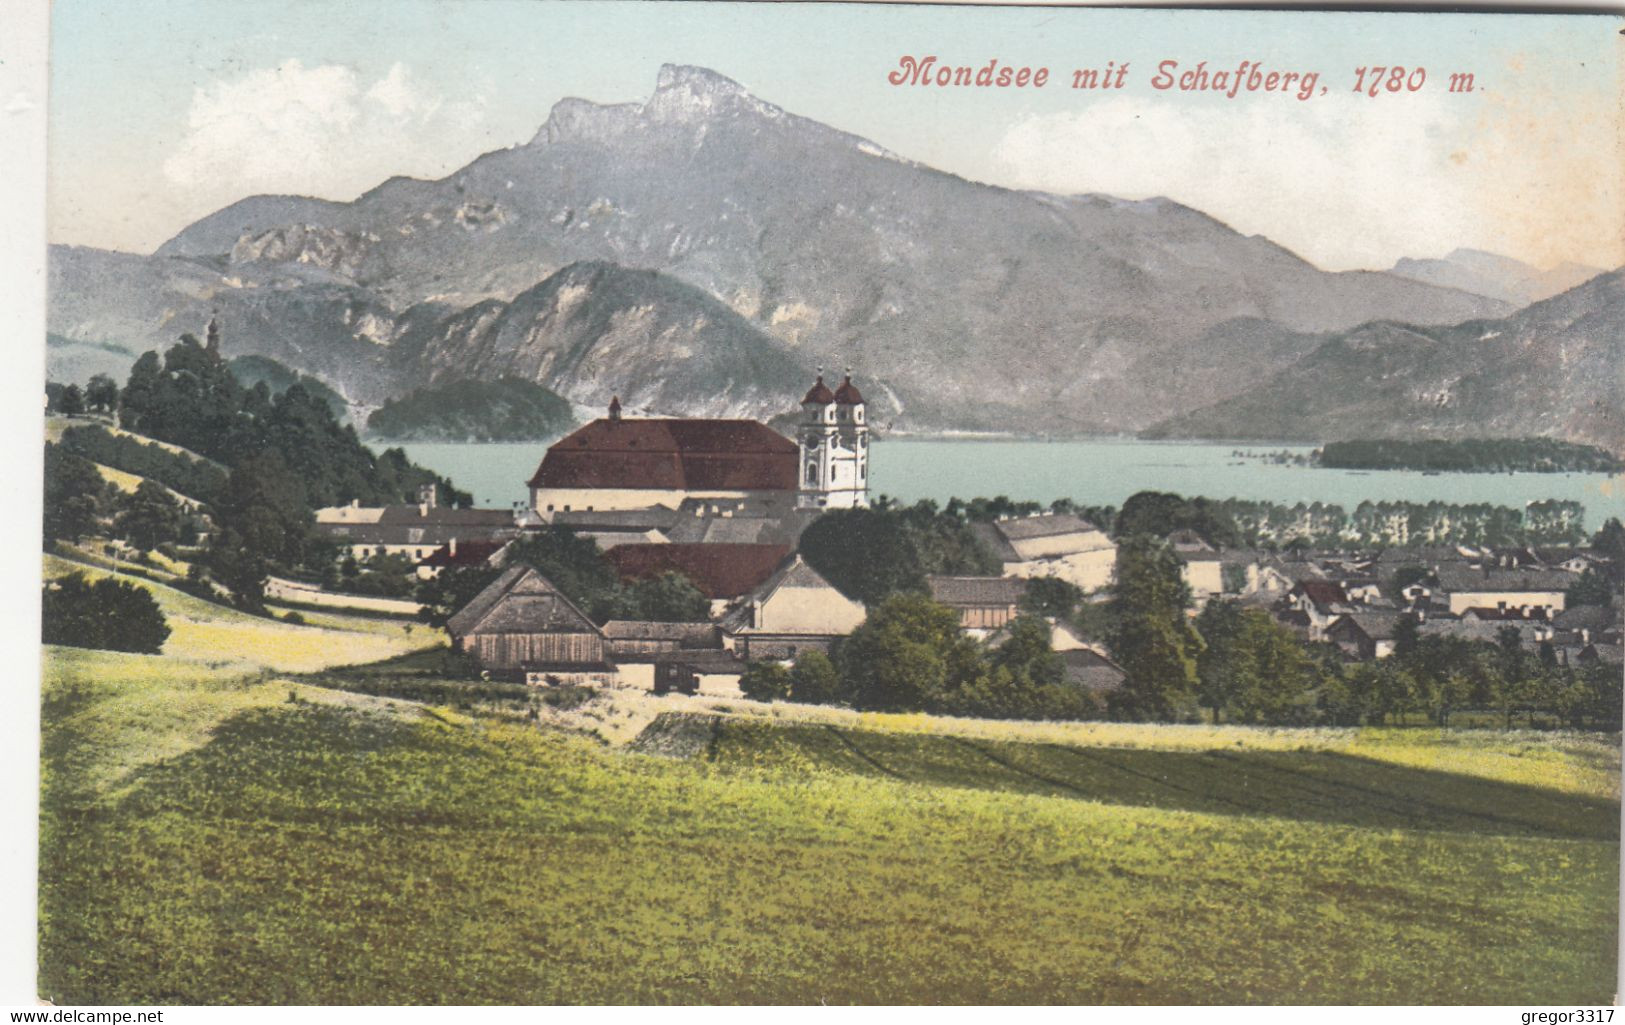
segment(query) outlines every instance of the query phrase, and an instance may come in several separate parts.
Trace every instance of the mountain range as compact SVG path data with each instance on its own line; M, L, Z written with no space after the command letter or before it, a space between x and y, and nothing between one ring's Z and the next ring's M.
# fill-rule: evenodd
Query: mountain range
M1621 372L1625 365L1625 273L1624 269L1599 275L1577 287L1498 320L1479 320L1443 328L1425 328L1384 320L1325 338L1312 352L1245 393L1163 421L1144 433L1149 437L1325 441L1384 438L1552 437L1598 445L1618 453L1625 435Z
M1248 236L1178 202L1011 190L968 180L903 159L876 144L781 109L708 69L666 65L645 102L607 105L563 99L530 142L487 154L439 181L392 178L348 203L291 196L251 196L189 226L149 256L56 246L51 253L50 330L61 337L140 349L168 343L218 310L230 354L259 353L326 380L360 407L463 376L522 376L588 406L620 393L634 407L675 414L771 416L792 407L814 366L853 366L881 426L912 430L971 429L1083 434L1186 429L1167 414L1244 398L1372 322L1417 325L1426 333L1507 316L1540 288L1503 265L1497 277L1472 260L1404 261L1392 271L1325 272L1262 236ZM1562 410L1547 418L1558 433L1614 421Z

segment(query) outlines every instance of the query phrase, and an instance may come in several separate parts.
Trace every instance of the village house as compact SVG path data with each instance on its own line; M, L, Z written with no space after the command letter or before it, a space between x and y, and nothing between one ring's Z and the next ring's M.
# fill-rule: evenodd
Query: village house
M609 685L615 682L615 671L610 662L608 637L597 626L536 569L525 563L513 564L448 620L446 628L454 649L474 657L493 677L520 680L531 685Z
M1182 564L1182 577L1199 607L1212 597L1224 591L1222 561L1219 551L1193 530L1179 530L1168 535L1167 540Z
M420 487L417 504L363 507L356 503L316 510L314 529L316 535L339 546L344 553L358 561L381 555L403 555L418 563L453 542L508 541L520 535L522 528L513 511L494 509L461 509L437 505L435 485Z
M1285 599L1290 610L1300 613L1307 628L1307 640L1318 641L1325 639L1325 630L1340 616L1357 611L1355 605L1340 585L1330 580L1299 580Z
M1477 568L1461 565L1440 566L1435 575L1449 612L1458 616L1470 608L1543 609L1548 615L1565 610L1566 590L1577 578L1564 570L1530 570L1487 567Z
M1370 613L1356 612L1339 615L1325 631L1325 638L1336 645L1348 658L1363 661L1388 657L1394 653L1396 632L1400 616L1390 613Z
M960 618L960 629L969 632L983 632L1000 629L1019 614L1019 604L1026 590L1026 579L1005 577L931 575L926 578L932 600L955 610Z
M1054 577L1068 581L1086 591L1095 591L1110 584L1116 564L1116 546L1104 532L1076 515L1047 513L1023 517L1003 518L993 522L972 525L977 539L1000 561L1002 576L1022 578Z
M1274 599L1284 597L1296 583L1284 570L1279 559L1273 555L1249 549L1228 549L1220 552L1221 582L1228 576L1237 577L1239 586L1234 592L1228 584L1224 591L1244 597L1259 595Z
M432 579L449 569L458 569L485 566L500 568L505 560L505 554L513 544L510 540L473 540L460 543L453 537L447 544L436 549L418 562L414 570L419 579Z
M856 629L867 616L863 605L844 596L796 554L789 557L769 578L735 604L721 620L724 646L742 658L788 660L809 649L827 653L835 641Z
M688 623L612 620L603 624L601 629L609 642L609 653L617 671L616 686L654 692L656 686L656 665L664 657L676 652L722 651L721 632L713 622Z
M747 664L727 650L677 650L659 654L655 659L653 692L657 694L678 693L708 697L744 697L739 683Z

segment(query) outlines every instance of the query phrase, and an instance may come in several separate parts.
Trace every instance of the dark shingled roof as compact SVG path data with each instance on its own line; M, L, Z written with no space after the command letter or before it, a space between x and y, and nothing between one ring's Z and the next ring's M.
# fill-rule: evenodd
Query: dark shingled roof
M932 575L927 578L932 600L951 606L1006 606L1018 603L1027 590L1027 580L1019 578L980 576L942 576Z
M511 566L451 618L447 624L447 632L459 637L477 633L601 633L596 625L535 569L527 564L519 563Z
M1097 694L1116 689L1121 686L1126 674L1112 661L1093 650L1085 648L1058 652L1064 667L1063 680Z
M757 421L708 419L598 419L551 445L528 486L544 488L597 488L732 491L749 490L797 490L798 446Z
M1360 613L1343 614L1328 628L1329 632L1341 632L1345 625L1355 627L1373 641L1394 639L1400 616L1394 615Z
M688 577L708 599L731 599L747 593L767 579L791 551L787 545L710 543L677 544L635 543L616 546L605 553L605 558L612 564L623 581L630 581L658 576L668 572L676 572Z
M1440 588L1448 593L1532 593L1564 591L1578 579L1574 574L1561 570L1499 569L1479 569L1463 566L1441 566L1438 575Z

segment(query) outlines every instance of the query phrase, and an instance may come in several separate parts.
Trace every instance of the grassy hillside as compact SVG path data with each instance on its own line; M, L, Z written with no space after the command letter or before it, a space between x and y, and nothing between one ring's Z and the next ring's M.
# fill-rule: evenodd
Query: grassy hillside
M301 612L307 623L296 625L253 615L206 601L156 581L49 555L44 557L44 576L49 579L80 571L93 581L109 575L145 589L154 596L172 631L162 651L182 663L201 662L214 667L231 667L236 671L272 670L280 672L309 672L339 662L385 658L441 642L443 635L429 627L367 617ZM134 665L143 664L140 656L128 656Z
M1019 741L915 718L840 729L796 716L712 719L706 703L669 699L694 714L663 719L633 748L693 752L687 759L609 748L572 732L291 683L265 665L50 650L45 684L41 903L41 993L58 1002L1231 1002L1235 1001L1601 1003L1613 994L1618 876L1617 738L1485 738L1488 772L1475 773L1471 735L1438 743L1416 732L1392 760L1293 748L1276 732L1257 745L1189 733L1158 750L1153 729L1133 726L1140 746ZM1514 782L1504 764L1522 747L1532 768ZM1449 753L1450 772L1425 769L1430 744Z

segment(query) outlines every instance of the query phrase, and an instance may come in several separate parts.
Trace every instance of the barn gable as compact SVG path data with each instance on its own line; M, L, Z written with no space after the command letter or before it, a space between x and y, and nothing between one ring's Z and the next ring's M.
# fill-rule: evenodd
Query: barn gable
M526 563L511 566L448 621L447 626L455 647L476 656L486 668L521 669L532 666L591 668L595 671L606 668L606 638L602 631L546 578Z

